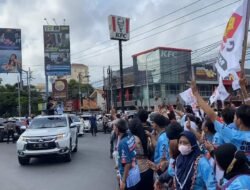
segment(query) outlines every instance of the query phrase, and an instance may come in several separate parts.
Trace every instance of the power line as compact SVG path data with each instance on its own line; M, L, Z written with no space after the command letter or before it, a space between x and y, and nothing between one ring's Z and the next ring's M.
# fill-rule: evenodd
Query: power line
M140 29L157 21L169 16L178 12L192 6L193 5L199 2L200 1L202 0L198 0L196 1L191 3L181 8L175 10L167 14L157 18L153 20L138 27L133 30L131 30L131 34L132 33L135 31ZM78 52L72 53L72 55L73 55L87 51L89 51L89 50L94 48L95 47L99 46L106 43L111 42L110 40L106 40L104 41L103 41L97 44L100 44L98 45L97 45L86 48L85 49Z
M153 28L145 32L141 33L140 33L136 35L129 39L132 39L145 34L150 32L154 30L162 27L169 24L177 21L193 14L201 11L202 10L203 10L216 4L221 2L221 0L217 1L208 5L198 9L182 16L172 20L161 25Z
M232 3L230 3L224 6L218 8L206 13L193 18L181 23L170 27L161 31L147 36L138 40L130 42L131 43L125 44L124 45L124 46L128 46L141 41L149 38L162 33L163 32L167 31L182 25L188 23L205 16L209 14L213 13L224 8L236 3L240 1L239 0L237 1L236 1ZM86 55L82 56L86 58L82 59L79 60L81 60L88 59L94 56L96 56L104 53L107 52L114 50L116 49L111 49L111 50L100 52L102 53L98 52L98 54L94 53L96 54ZM103 49L111 48L112 47L107 47Z

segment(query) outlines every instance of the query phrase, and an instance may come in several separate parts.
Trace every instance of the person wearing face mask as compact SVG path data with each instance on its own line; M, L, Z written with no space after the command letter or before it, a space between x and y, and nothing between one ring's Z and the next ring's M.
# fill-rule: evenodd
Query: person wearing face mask
M250 166L248 162L248 160L243 151L237 151L237 147L232 144L228 143L225 144L220 146L214 151L214 153L216 162L219 168L221 168L224 172L224 178L222 182L222 190L249 190L250 188Z
M169 152L170 158L168 168L165 172L160 175L158 180L156 180L154 186L155 186L155 190L161 190L165 187L164 186L169 188L172 187L173 183L174 171L174 164L175 160L179 154L178 147L178 139L180 135L183 131L183 127L177 122L172 122L167 126L166 131L166 133L169 139Z
M175 189L180 190L201 190L199 189L216 190L216 184L215 177L213 173L213 170L208 161L202 154L197 143L197 139L193 133L188 131L184 131L181 135L178 142L178 149L180 153L176 159L175 164L175 169L174 171L175 175L174 179L175 185Z

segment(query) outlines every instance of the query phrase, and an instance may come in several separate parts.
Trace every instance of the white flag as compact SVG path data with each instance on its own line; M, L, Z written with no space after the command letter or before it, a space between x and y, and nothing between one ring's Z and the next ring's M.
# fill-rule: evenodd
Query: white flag
M218 59L216 65L217 70L222 77L224 78L229 75L230 71L236 71L236 72L240 71L240 64L239 62L241 58L242 52L242 46L244 38L244 33L246 16L247 8L247 0L243 0L240 6L234 11L229 20L226 27L224 34L223 39L221 43L220 48Z
M229 94L226 90L223 84L222 79L221 77L220 79L218 88L217 86L213 93L209 99L210 104L213 104L215 101L220 100L224 102L224 101L229 95Z
M234 71L233 71L229 73L233 76L233 80L232 85L233 90L237 90L241 88L239 82L239 78L236 72Z
M212 104L216 101L217 101L219 96L218 87L216 87L213 93L210 97L209 100L210 104Z
M221 79L219 83L219 85L217 89L218 91L218 100L220 100L224 102L225 100L229 95L229 94L226 90L223 84L222 79Z
M190 105L194 108L196 108L197 104L197 101L195 96L193 95L192 90L190 87L189 89L188 89L185 91L179 94L182 99L184 100L187 105Z

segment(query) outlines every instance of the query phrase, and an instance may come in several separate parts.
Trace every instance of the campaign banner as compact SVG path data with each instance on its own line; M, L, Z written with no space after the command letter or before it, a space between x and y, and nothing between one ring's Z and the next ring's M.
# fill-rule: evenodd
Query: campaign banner
M198 81L217 81L217 73L216 69L213 65L197 64L193 66L194 70L195 80Z
M67 85L67 80L65 79L57 79L53 84L52 86L53 98L57 100L60 99L66 99L67 97L67 90L68 92Z
M216 65L217 70L222 77L224 78L229 75L231 71L235 71L236 72L240 71L240 61L242 54L242 46L244 38L245 22L246 18L247 6L247 0L243 0L241 4L233 13L228 21L220 47L218 59Z
M45 71L46 75L55 76L71 75L70 51L70 31L69 26L64 25L60 26L47 25L43 27L44 31L44 47Z
M0 28L0 73L16 73L21 71L22 65L21 45L21 30L19 29L4 28Z

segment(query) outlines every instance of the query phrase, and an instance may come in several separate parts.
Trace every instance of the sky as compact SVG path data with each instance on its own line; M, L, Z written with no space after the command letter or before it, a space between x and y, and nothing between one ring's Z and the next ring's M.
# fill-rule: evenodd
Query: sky
M124 1L118 0L13 0L0 0L0 28L20 28L22 32L22 61L23 69L31 68L33 80L31 84L45 83L44 70L43 28L46 24L45 17L50 25L56 24L60 25L64 23L65 18L65 24L70 26L71 60L72 63L81 63L89 66L90 81L96 87L101 86L103 75L103 67L105 71L110 64L113 70L117 70L119 66L118 41L110 40L109 36L108 19L108 15L118 15L130 18L130 40L123 43L123 61L124 67L132 65L132 55L148 49L160 46L179 48L185 48L193 50L200 48L221 40L225 29L226 24L233 10L239 5L240 1L234 0L178 0L174 1L170 0L128 0ZM4 84L8 83L12 84L17 81L17 74L0 74Z

